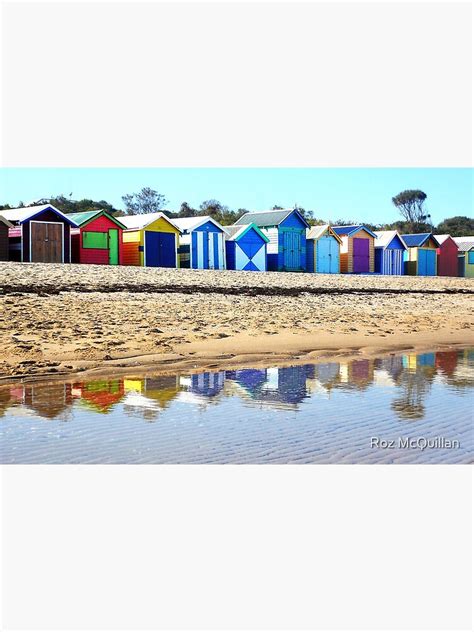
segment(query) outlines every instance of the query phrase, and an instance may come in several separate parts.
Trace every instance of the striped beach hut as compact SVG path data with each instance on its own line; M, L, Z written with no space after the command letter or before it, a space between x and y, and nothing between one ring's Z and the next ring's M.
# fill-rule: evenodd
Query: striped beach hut
M474 276L474 236L467 236L465 237L455 237L454 240L458 248L458 276L473 278Z
M439 245L437 249L437 272L438 276L447 276L454 277L458 276L458 247L456 243L450 235L434 235L435 238Z
M177 253L180 231L175 222L161 212L126 216L120 217L119 222L125 226L123 233L123 264L127 265L174 268L179 267Z
M374 244L376 236L374 232L362 225L352 225L350 226L332 226L333 230L342 240L340 252L340 269L341 273L374 273Z
M179 252L180 260L180 264L182 268L202 269L225 269L225 229L215 220L209 216L197 216L193 217L179 218L173 220L182 233Z
M9 229L13 226L7 219L0 215L0 261L7 261L9 258Z
M227 269L251 271L267 271L267 249L268 237L253 223L251 224L225 227L226 235L226 265Z
M341 239L328 224L319 226L314 226L307 230L306 239L306 268L307 272L323 273L330 274L340 272L340 247L342 243Z
M394 230L390 231L375 231L376 238L374 244L375 252L374 267L375 273L386 275L404 275L404 263L403 259L404 253L407 247L402 237Z
M401 235L408 249L404 253L404 268L405 274L411 275L428 276L436 276L437 272L437 249L439 245L432 233L424 233L420 234L411 234Z
M286 209L246 213L234 223L239 226L251 223L255 223L269 239L267 247L267 264L268 270L290 271L304 271L306 267L306 229L309 228L309 224L297 209Z
M68 214L69 218L76 222L78 228L71 228L72 252L72 263L113 265L123 264L123 248L122 237L123 231L126 227L120 221L104 210L96 210L87 212Z
M76 227L76 223L51 204L3 210L2 214L13 226L9 228L9 258L14 261L53 263L71 263L71 228Z

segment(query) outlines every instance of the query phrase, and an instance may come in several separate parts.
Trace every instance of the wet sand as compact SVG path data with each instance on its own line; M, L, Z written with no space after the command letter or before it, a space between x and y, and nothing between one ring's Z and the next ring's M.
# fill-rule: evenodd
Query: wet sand
M386 352L434 350L474 345L473 280L460 278L397 277L176 270L126 267L0 263L0 379L4 384L19 378L39 379L81 372L120 372L130 367L168 372L178 369L195 369L311 361L344 355L374 355Z

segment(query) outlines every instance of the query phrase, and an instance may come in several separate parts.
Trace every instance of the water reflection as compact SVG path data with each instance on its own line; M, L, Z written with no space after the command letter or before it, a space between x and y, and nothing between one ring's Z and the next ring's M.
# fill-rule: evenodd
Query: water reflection
M153 422L159 419L161 412L169 407L172 402L194 405L203 410L229 397L238 397L244 405L263 409L298 410L305 399L317 397L331 398L334 392L364 391L370 388L388 389L391 409L401 421L416 421L426 416L425 401L434 383L439 382L456 391L472 388L474 384L474 350L417 354L393 355L376 359L369 358L286 367L207 372L192 375L149 377L132 376L47 384L22 384L0 389L0 417L11 414L33 415L48 420L57 419L63 421L69 421L75 406L108 416L120 404L125 415Z

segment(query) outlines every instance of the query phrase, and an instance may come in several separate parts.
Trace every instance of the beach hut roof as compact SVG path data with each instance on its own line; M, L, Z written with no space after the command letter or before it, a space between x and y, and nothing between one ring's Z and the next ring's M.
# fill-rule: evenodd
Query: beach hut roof
M157 212L155 213L150 213L133 215L123 216L119 219L126 229L135 229L140 230L146 228L147 226L161 218L168 222L175 228L181 231L175 220L170 219L164 212Z
M0 215L0 222L9 228L10 228L13 226L11 222L10 222L2 215Z
M462 237L457 237L453 238L453 239L457 245L460 252L466 252L474 248L474 236L464 236Z
M423 233L419 234L406 234L402 235L402 237L408 247L421 247L427 241L431 238L437 243L438 243L436 239L432 233Z
M73 226L77 226L76 222L63 213L52 205L48 204L43 205L2 210L3 217L11 222L15 222L21 224L32 219L36 216L47 210L51 210L56 213L68 223Z
M328 231L341 245L342 241L338 234L327 224L323 225L312 226L309 230L307 234L307 239L318 239Z
M251 223L249 224L225 226L226 236L226 240L233 241L237 240L245 235L248 231L252 229L267 243L271 240L262 232L256 224Z
M370 229L363 225L352 225L348 226L333 226L332 228L336 234L341 235L346 235L349 237L361 230L365 230L368 234L375 238L376 238L375 233L370 230Z
M99 209L97 210L68 214L67 215L70 219L74 221L78 226L82 226L100 215L104 215L113 221L117 223L120 227L126 229L125 225L120 222L118 218L116 218L112 215L103 209Z
M398 237L406 249L406 243L402 236L395 230L391 230L389 231L375 231L376 238L374 245L377 248L387 248L394 238Z
M176 225L183 233L192 231L204 224L210 222L223 231L225 230L222 225L210 216L196 216L192 217L177 218L174 221Z
M248 212L241 216L234 224L239 225L253 223L260 227L265 227L276 226L283 222L290 214L294 212L298 214L302 221L309 227L308 223L297 209L278 209L280 210L275 210L252 212Z
M446 235L434 235L434 237L438 243L439 244L441 245L442 244L449 239L450 239L453 241L455 240L448 234L444 234Z

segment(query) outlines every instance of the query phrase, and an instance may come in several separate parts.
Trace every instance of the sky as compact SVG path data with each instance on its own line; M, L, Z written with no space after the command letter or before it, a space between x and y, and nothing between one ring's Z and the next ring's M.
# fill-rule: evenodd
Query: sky
M426 207L435 225L445 218L459 215L473 217L473 170L462 168L430 169L414 168L157 168L0 168L0 203L15 206L21 201L26 204L34 200L63 194L77 200L84 198L107 201L123 210L122 195L137 192L144 187L150 187L165 195L168 202L166 209L177 211L183 201L196 208L205 200L216 199L232 209L265 210L277 205L287 208L296 205L315 212L315 218L335 221L339 219L377 224L395 221L400 218L391 201L393 196L405 189L422 189L427 195Z

